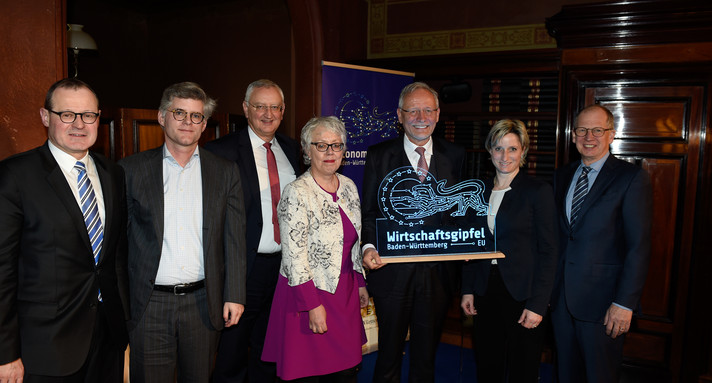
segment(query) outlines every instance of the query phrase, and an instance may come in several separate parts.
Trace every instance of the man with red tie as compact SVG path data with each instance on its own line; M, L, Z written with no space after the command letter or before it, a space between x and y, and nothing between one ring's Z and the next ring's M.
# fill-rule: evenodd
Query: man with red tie
M222 331L212 382L244 382L247 378L250 383L274 382L276 378L276 368L274 364L260 361L273 297L279 273L281 254L276 208L282 188L299 175L299 146L295 140L277 132L283 118L285 107L283 92L277 84L269 80L263 79L252 82L248 87L243 104L243 110L248 121L248 127L206 144L205 148L238 164L242 181L247 221L246 241L247 247L247 299L244 313L238 325Z

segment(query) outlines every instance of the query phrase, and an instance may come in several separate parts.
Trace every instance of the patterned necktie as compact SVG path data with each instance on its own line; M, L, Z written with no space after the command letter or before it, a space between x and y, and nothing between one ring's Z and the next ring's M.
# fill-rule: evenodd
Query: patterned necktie
M274 231L274 239L277 244L280 244L280 235L277 212L277 207L280 197L280 187L279 176L277 168L276 158L271 148L272 143L265 143L267 163L272 201L272 220Z
M100 254L102 247L104 234L101 219L98 210L97 201L93 187L87 173L85 164L81 161L77 161L74 167L78 172L77 182L82 212L92 248L95 264L98 264ZM101 292L99 292L99 300L102 301Z
M570 217L570 224L573 225L576 220L579 211L588 192L588 179L587 175L593 168L586 166L582 168L581 174L578 178L575 187L572 202Z
M419 176L420 181L423 182L426 177L426 175L428 171L428 167L427 162L425 156L425 148L423 147L418 147L414 150L420 155L417 165L421 172Z

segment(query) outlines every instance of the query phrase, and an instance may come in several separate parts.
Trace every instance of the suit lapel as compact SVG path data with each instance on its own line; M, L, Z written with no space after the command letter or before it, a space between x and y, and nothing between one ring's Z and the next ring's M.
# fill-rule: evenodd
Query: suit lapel
M570 223L566 213L567 206L566 205L566 197L573 178L574 173L580 162L580 161L568 164L562 171L562 175L558 176L558 186L556 191L557 195L556 201L559 201L560 206L559 207L559 219L564 222L565 227L570 228Z
M104 163L100 161L97 157L92 155L100 181L105 210L103 223L104 235L103 243L108 243L110 236L114 231L113 224L113 219L116 207L113 193L114 187L114 181L105 167ZM106 246L102 246L102 249L99 258L100 264L103 260Z
M209 245L213 242L209 240L211 227L209 219L212 215L212 211L210 201L214 201L217 200L216 189L218 175L215 172L216 168L209 157L210 155L206 150L199 148L200 163L201 169L202 199L203 234L203 253L206 266L207 264L207 256L209 253Z
M70 217L86 248L92 264L94 263L92 250L85 222L81 210L64 174L49 150L49 148L46 143L41 152L45 168L47 172L47 181L55 192L56 196L60 199Z
M249 207L258 209L258 217L262 218L261 205L261 199L259 187L259 181L254 154L249 136L249 127L240 131L239 135L238 146L239 165L245 174L247 179L243 181L243 188L248 186L250 195L250 201L253 201L254 206Z
M614 179L615 177L615 172L614 170L617 165L617 159L610 154L609 157L605 162L596 178L594 183L590 188L589 192L586 196L580 210L579 211L577 221L581 221L591 206L603 193Z
M164 200L163 177L163 153L164 147L162 146L150 150L149 158L143 164L141 175L145 184L146 188L145 192L147 197L150 201L151 210L151 214L154 218L153 223L157 241L163 241L164 223Z
M294 150L293 145L289 143L279 135L275 135L275 139L276 138L289 161L292 166L296 176L300 176L299 165L299 153L297 150L297 158L293 158L292 154Z

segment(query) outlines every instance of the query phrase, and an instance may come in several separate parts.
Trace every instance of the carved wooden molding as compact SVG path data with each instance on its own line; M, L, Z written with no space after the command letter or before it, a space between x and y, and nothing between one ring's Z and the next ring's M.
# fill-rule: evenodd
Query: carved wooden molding
M641 45L712 41L712 3L704 0L662 0L625 0L591 4L567 5L557 14L546 20L546 26L550 34L556 39L559 48L568 49L573 48Z

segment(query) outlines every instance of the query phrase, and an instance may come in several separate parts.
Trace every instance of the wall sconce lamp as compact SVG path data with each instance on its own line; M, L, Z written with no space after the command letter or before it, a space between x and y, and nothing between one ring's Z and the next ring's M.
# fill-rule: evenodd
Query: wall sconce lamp
M78 62L79 50L97 50L97 45L93 38L87 33L83 31L83 25L75 24L68 24L67 41L68 49L72 49L74 54L74 78L78 77Z

